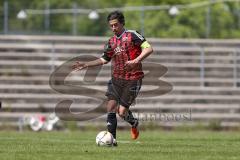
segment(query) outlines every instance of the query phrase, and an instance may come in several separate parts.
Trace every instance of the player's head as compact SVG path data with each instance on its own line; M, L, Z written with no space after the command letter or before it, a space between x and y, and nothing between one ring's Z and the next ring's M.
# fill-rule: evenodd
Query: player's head
M117 35L118 35L123 31L125 23L125 19L123 13L119 11L114 11L112 12L108 15L107 20L112 31Z

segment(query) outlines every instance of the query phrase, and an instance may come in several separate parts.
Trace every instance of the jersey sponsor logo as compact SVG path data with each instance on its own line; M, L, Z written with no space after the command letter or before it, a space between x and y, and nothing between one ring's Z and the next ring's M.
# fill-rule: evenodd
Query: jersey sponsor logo
M126 51L124 47L120 46L119 46L115 48L114 51L114 52L116 55L122 53L120 52L125 52Z

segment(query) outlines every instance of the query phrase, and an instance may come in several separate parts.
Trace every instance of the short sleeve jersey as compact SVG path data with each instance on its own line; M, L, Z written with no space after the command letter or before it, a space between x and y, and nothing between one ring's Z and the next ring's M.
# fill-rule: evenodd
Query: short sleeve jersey
M112 63L112 76L115 78L129 80L136 80L141 79L145 76L142 70L142 64L138 63L134 68L127 72L124 68L126 62L134 59L140 55L142 50L141 48L141 44L146 41L144 37L136 31L134 30L126 30L118 37L115 35L109 39L107 43L105 45L103 56L101 57L107 61L111 61Z

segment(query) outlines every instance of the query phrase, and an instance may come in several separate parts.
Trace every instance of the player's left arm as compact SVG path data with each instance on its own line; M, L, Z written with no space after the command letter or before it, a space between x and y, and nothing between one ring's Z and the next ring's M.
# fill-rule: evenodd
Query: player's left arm
M150 44L146 41L144 41L141 45L142 52L141 53L135 60L134 58L135 63L139 63L145 59L147 57L153 52L153 50Z
M145 38L138 32L134 30L129 31L131 32L132 36L132 41L135 46L137 46L141 48L141 53L134 59L127 62L127 64L140 63L142 61L152 53L153 53L153 50L151 46Z
M141 48L142 50L140 55L134 59L126 62L126 65L136 64L141 62L152 53L153 53L153 50L150 44L145 40L141 45Z
M140 55L134 59L126 62L125 67L126 70L131 70L142 61L147 57L153 52L153 50L150 44L146 41L144 41L141 45L142 50Z

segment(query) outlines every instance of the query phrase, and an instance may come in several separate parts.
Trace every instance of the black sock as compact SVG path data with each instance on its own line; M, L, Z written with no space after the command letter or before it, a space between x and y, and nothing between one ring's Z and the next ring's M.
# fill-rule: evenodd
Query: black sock
M117 122L116 113L114 113L110 112L109 114L108 112L107 119L107 125L108 131L112 134L115 139L116 139L116 134Z
M124 120L133 126L134 125L137 125L138 120L132 116L134 115L132 113L129 109L124 118ZM135 127L136 127L137 126L135 126Z

